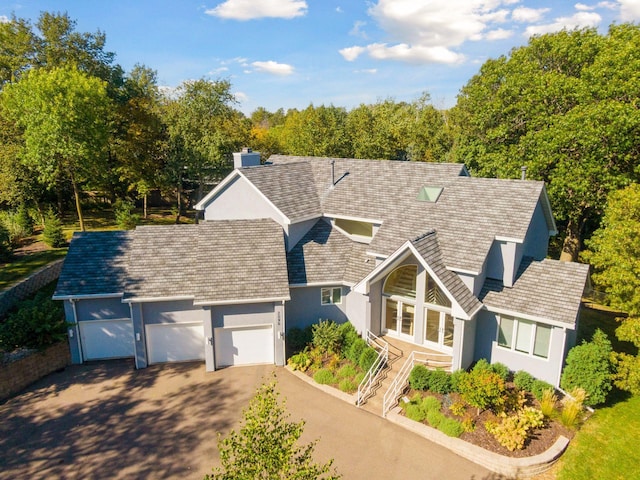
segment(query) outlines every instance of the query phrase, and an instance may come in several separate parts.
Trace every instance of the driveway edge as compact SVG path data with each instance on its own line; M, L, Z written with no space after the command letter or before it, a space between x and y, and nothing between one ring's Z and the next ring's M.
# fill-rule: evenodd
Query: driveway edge
M396 407L385 416L387 420L445 448L460 456L469 460L494 472L512 478L529 478L549 470L567 448L570 440L561 435L552 446L544 452L535 456L514 458L488 451L478 446L457 438L450 437L436 429L408 418L399 414L400 408ZM316 383L312 378L302 372L294 370L287 365L285 369L303 381L327 394L351 404L356 408L356 397L329 386Z

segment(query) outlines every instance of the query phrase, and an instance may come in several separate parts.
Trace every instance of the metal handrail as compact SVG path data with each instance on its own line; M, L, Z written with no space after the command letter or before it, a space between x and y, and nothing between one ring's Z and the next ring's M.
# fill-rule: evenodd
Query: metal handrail
M356 405L360 406L370 392L384 366L388 363L389 347L388 343L375 335L366 329L364 338L368 345L379 350L377 358L365 375L358 387ZM382 347L378 342L383 343Z
M433 367L438 368L439 365L451 367L451 361L445 361L435 360L430 357L451 357L446 354L430 353L424 352L412 351L385 393L383 399L382 416L386 417L387 412L396 405L400 394L406 384L411 371L417 362L425 364L429 367ZM416 358L418 357L425 357L423 358Z

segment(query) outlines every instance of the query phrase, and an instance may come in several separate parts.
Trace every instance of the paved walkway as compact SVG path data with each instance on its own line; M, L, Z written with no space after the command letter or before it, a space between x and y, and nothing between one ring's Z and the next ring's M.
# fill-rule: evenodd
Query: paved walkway
M242 411L261 382L276 372L280 391L293 420L306 420L304 442L319 438L315 456L318 462L334 457L336 469L347 479L497 479L496 475L442 448L379 417L318 391L284 369L267 366L229 368L218 372L206 373L202 364L157 365L144 370L133 370L131 362L117 361L69 367L38 382L21 394L0 405L0 479L33 478L95 479L104 478L123 479L152 478L201 479L218 461L216 432L225 433L236 426Z

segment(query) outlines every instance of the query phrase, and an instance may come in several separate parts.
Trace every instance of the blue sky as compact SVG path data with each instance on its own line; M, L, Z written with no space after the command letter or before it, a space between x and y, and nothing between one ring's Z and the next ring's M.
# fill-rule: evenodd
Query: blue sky
M531 35L578 27L597 27L603 34L611 23L640 21L640 0L573 1L557 0L231 0L62 0L14 1L0 0L0 21L14 15L35 21L41 11L66 12L77 21L77 30L84 32L104 31L107 36L107 49L116 53L116 60L127 72L137 62L157 70L159 83L162 87L177 87L182 81L202 78L230 80L241 110L247 114L260 106L272 111L278 108L305 108L309 103L342 106L349 108L391 97L398 101L411 101L428 91L436 107L449 108L455 104L457 94L486 59L508 54L511 48L526 44Z

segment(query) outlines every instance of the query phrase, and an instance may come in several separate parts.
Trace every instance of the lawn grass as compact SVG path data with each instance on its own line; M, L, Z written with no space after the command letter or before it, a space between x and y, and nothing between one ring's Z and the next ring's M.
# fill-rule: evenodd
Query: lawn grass
M66 255L67 248L59 248L36 252L31 254L16 257L10 262L4 265L0 270L0 290L8 287L20 280L28 276L35 271L56 260L62 258Z
M640 478L640 450L639 446L640 420L640 397L631 397L616 403L609 407L598 409L577 434L571 442L568 449L560 461L557 480L590 480L594 479L621 480L636 479Z

